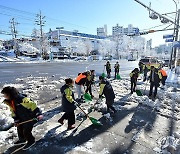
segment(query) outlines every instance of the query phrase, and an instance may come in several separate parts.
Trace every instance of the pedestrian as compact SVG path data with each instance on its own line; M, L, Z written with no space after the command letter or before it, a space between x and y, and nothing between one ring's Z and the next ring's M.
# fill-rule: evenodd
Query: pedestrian
M83 99L81 95L82 93L82 85L84 87L88 79L86 78L91 75L90 74L90 73L88 70L87 72L81 73L78 74L78 76L75 81L77 93L78 94L78 98L77 101L79 102L83 102L83 100L81 99Z
M146 65L144 63L144 70L143 68L144 76L143 82L145 82L147 79L147 75L149 70L148 69Z
M71 78L67 78L66 80L65 78L65 86L64 84L61 88L62 100L62 108L65 113L63 115L58 121L59 123L63 125L65 119L68 120L68 130L73 129L75 128L74 123L75 125L75 117L74 110L76 109L75 102L74 94L72 90L74 82Z
M164 87L165 85L165 83L167 78L167 74L165 70L164 69L160 69L160 70L162 77L161 82Z
M105 78L101 76L99 77L100 83L100 87L99 98L101 98L103 94L105 96L106 100L107 108L107 112L110 112L111 110L115 113L116 111L114 107L112 106L114 103L115 96L114 91L109 81L105 80Z
M11 113L12 111L12 116L14 120L15 125L17 128L17 132L19 140L14 143L15 145L19 145L24 144L23 149L23 150L27 150L28 149L35 144L35 138L32 134L32 130L34 125L38 120L42 120L43 118L43 116L40 110L37 106L35 102L34 102L29 98L27 98L27 96L20 93L18 91L15 87L11 87L10 86L3 88L4 89L0 92L4 95L5 101L3 102L9 106ZM27 121L33 119L36 118L38 119L33 121L22 124L19 123Z
M107 78L110 78L111 76L111 65L109 61L108 60L106 64L105 67L106 65Z
M157 90L159 86L160 81L162 78L161 72L153 66L151 66L150 77L149 76L150 82L150 88L149 97L152 97L153 89L154 88L155 88L154 93L153 99L154 98L155 99L157 94Z
M94 84L95 84L95 70L90 70L91 76L91 83Z
M90 70L91 74L87 76L86 84L86 88L85 93L86 93L90 92L89 93L93 99L93 97L94 97L92 93L92 84L94 84L94 80L95 76L94 74L95 70L91 70L91 72Z
M134 94L132 93L136 91L137 82L138 76L139 78L139 73L140 73L138 68L136 68L130 73L131 87L131 94Z
M114 67L115 71L115 78L116 80L117 76L119 73L120 66L118 62L117 61Z
M141 74L143 71L143 63L141 62L139 64L139 68Z

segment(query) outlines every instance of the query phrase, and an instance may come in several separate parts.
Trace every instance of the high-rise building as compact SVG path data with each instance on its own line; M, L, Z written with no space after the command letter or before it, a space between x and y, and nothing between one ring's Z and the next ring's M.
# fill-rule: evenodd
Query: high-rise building
M112 33L113 37L115 37L119 35L123 35L132 34L136 32L137 28L133 27L132 23L131 25L130 23L127 28L123 28L123 26L119 26L118 24L112 28Z
M104 25L104 27L101 27L97 28L97 36L106 37L107 35L107 25Z

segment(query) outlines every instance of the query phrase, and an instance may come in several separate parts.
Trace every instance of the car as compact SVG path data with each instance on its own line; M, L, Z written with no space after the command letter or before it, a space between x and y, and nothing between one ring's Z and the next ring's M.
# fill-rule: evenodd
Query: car
M141 59L140 58L139 65L140 66L145 64L148 69L150 70L151 66L155 66L153 67L158 68L162 66L162 62L160 62L157 58L153 57L146 57Z
M165 59L163 65L163 66L168 67L170 62L170 60L169 59Z

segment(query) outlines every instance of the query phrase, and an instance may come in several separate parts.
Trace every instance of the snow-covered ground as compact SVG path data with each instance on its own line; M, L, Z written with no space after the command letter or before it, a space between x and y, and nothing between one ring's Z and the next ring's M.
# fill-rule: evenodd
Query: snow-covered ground
M39 107L43 110L45 120L34 127L33 132L38 140L39 138L37 145L32 148L32 150L42 152L41 150L52 147L54 149L61 147L64 152L72 154L85 153L89 154L94 153L110 153L111 144L103 145L103 139L108 133L109 139L114 138L110 141L112 144L119 144L118 136L114 134L119 132L114 132L113 128L119 123L114 122L114 118L109 114L103 114L106 110L105 100L98 101L94 107L96 100L81 105L86 113L93 111L90 115L98 119L100 118L102 123L105 125L111 125L115 123L112 128L97 136L93 136L88 140L82 144L69 143L69 146L61 146L61 142L67 139L71 137L76 139L83 131L91 127L91 123L89 120L85 120L80 126L79 130L76 132L70 131L66 131L66 124L60 127L57 121L62 114L61 110L59 109L61 96L59 88L64 82L65 77L61 77L59 80L55 80L54 77L38 77L28 76L30 77L16 79L16 83L6 84L3 86L14 86L37 102ZM117 113L115 114L120 114L124 112L129 108L136 105L135 113L140 111L146 109L157 113L160 117L164 117L176 121L180 120L180 89L167 85L164 89L159 87L157 98L154 102L147 97L149 89L149 83L144 83L139 79L137 88L141 90L144 96L137 96L134 92L133 96L129 94L130 82L128 78L123 78L123 80L111 80L112 85L116 95L115 106ZM171 136L161 136L161 142L155 142L159 139L159 135L152 138L153 142L152 146L154 153L167 153L167 151L178 153L180 144L180 133L175 131ZM126 120L129 119L129 126L135 116L135 123L139 125L136 132L136 128L134 128L132 133L135 134L129 139L135 142L145 140L143 137L143 129L149 127L155 127L154 124L141 119L136 119L136 116L132 115L132 117L129 115ZM0 131L0 142L1 152L9 148L17 138L16 128L13 127L7 131ZM0 106L1 111L0 120L0 128L7 126L13 122L9 112L8 107L1 103ZM77 124L80 124L84 118L84 114L78 109L76 111L76 116ZM96 98L98 97L97 88L93 87L93 92ZM0 95L0 102L4 99ZM140 149L141 153L145 152ZM141 123L145 123L141 127ZM124 133L119 135L124 136ZM99 131L97 127L95 130Z

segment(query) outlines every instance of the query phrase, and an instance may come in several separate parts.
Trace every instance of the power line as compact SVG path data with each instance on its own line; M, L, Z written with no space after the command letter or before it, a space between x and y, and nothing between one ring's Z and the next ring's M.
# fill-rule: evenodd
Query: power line
M5 10L17 12L22 14L22 12L24 16L25 14L28 15L33 16L37 16L35 15L37 14L33 13L30 12L17 9L8 7L6 6L0 5L0 8ZM58 20L61 24L62 23L69 25L75 26L81 28L85 28L86 29L88 28L80 25L79 25L64 21L57 19L52 18L47 16L46 18L52 21L55 21L57 23ZM23 18L27 20L33 20L33 19L28 17L28 18L17 15L16 16L16 17ZM12 15L1 13L0 14L11 16L14 16L14 14Z

